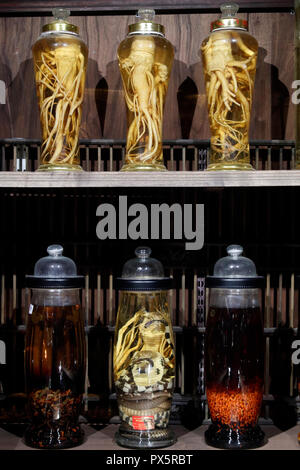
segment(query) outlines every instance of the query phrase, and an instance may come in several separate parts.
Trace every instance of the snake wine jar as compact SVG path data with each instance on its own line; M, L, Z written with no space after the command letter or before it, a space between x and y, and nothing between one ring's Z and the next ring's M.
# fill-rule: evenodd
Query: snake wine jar
M168 290L172 287L171 278L165 278L162 264L157 260L150 258L151 250L145 246L136 249L135 253L137 257L126 262L123 268L122 277L117 279L116 286L120 292L119 307L117 317L114 342L114 379L118 402L120 418L122 422L116 436L117 443L122 446L134 448L153 448L169 446L176 441L174 434L168 427L174 385L175 369L175 357L173 333L168 308Z
M205 78L211 136L210 156L208 170L251 170L248 134L257 58L258 42L247 32L247 21L236 18L238 5L229 3L221 5L222 17L211 25L211 34L203 41L201 49Z
M231 245L227 248L228 256L222 258L215 264L213 276L208 276L206 281L209 291L209 305L206 329L205 350L206 394L212 423L205 434L206 442L213 447L235 449L260 447L264 442L264 435L257 423L260 411L263 395L264 361L264 342L260 303L261 288L264 278L257 275L254 263L249 259L241 256L243 249L238 245Z
M85 79L88 55L88 48L78 34L78 27L69 23L65 20L70 14L69 10L59 9L53 9L55 20L43 27L42 33L32 48L34 61L34 68L42 131L42 144L39 170L82 170L80 163L78 141L82 110L81 110L84 93Z
M73 447L82 443L83 439L83 432L80 427L78 420L82 405L85 379L85 344L84 325L79 298L80 290L84 283L84 276L78 276L75 263L69 258L62 256L63 248L59 245L50 245L48 249L49 256L43 257L36 263L33 276L27 276L27 286L32 289L31 303L28 314L25 342L25 366L26 386L29 402L30 424L25 433L25 443L29 446L37 448L55 449Z
M163 25L153 23L155 10L143 9L138 11L138 22L129 26L128 36L120 44L118 50L119 65L122 78L127 112L127 125L128 123L125 162L121 171L152 170L166 170L163 161L162 138L162 126L164 103L169 81L174 54L174 49L171 43L165 38Z

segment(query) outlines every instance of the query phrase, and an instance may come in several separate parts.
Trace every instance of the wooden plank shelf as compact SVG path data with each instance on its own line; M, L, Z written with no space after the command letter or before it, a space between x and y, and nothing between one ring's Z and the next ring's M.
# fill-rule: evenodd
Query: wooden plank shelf
M141 7L151 7L157 10L162 10L166 11L171 10L219 10L220 2L208 0L203 0L200 2L197 0L128 0L125 2L121 0L62 0L58 1L54 0L43 0L43 2L36 0L0 0L0 13L49 13L52 8L58 7L69 8L73 11L85 13L93 11L106 12L134 11ZM277 10L293 8L293 1L289 0L258 0L254 1L244 0L239 0L240 7L249 10L260 10L273 9Z
M0 172L0 188L105 188L124 187L132 188L149 187L172 188L178 187L185 188L213 188L236 187L287 187L300 186L300 171L296 170L265 170L261 171L221 171L217 172L195 171L181 171L153 172L125 173L112 171L96 172Z

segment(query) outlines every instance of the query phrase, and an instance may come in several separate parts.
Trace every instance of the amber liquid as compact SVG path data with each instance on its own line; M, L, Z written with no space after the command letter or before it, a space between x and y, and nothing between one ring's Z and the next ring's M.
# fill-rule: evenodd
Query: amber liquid
M173 334L168 309L166 292L153 293L145 292L123 292L121 297L116 326L114 346L114 377L120 415L122 422L119 432L121 438L117 441L122 444L122 437L126 436L126 445L133 447L148 447L151 442L158 444L160 440L165 441L165 445L170 445L172 439L167 429L169 418L174 387L175 367L175 351ZM145 446L141 443L145 439Z
M127 118L128 124L125 163L121 171L152 170L164 170L162 146L162 129L163 111L174 55L173 46L163 37L148 35L133 35L124 40L119 46L118 55L120 70L122 78L127 109Z
M225 425L235 429L256 425L258 418L263 394L264 352L263 330L260 309L256 308L238 309L221 309L211 307L208 316L206 338L205 342L206 346L205 364L206 370L206 381L208 404L213 423L221 426Z
M228 169L239 170L251 170L248 133L250 121L250 115L256 67L256 59L258 47L257 41L249 33L238 30L234 32L225 30L220 30L212 33L202 44L202 55L205 77L211 135L210 160L208 170L224 170Z
M70 34L49 34L37 41L33 47L35 75L43 140L42 145L40 170L81 170L80 163L78 142L81 117L81 105L83 98L88 51L86 46L80 38Z
M29 408L31 423L25 435L25 442L31 446L41 448L54 448L74 446L81 442L83 436L78 423L78 419L82 405L85 376L85 346L84 325L79 305L74 306L54 307L34 306L32 313L28 315L28 320L26 333L25 354L26 386L29 399Z

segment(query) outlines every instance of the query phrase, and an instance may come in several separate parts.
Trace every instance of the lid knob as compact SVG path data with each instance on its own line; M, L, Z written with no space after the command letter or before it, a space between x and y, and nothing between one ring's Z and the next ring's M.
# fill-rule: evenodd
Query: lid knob
M235 3L223 3L220 7L220 9L222 13L221 18L232 18L236 17L236 15L239 9L239 5Z
M62 256L63 251L63 247L60 245L50 245L47 249L47 254L48 252L49 256L57 257L58 256Z
M71 13L69 9L59 8L55 8L52 10L52 14L56 20L61 21L66 21L66 20L70 15Z
M235 245L233 244L228 246L226 252L227 250L228 255L231 256L235 258L239 257L243 252L243 247L239 245Z
M142 259L149 258L152 251L149 247L139 247L135 250L135 254L138 258Z
M155 10L147 8L143 8L145 9L139 9L136 16L139 20L140 21L149 22L153 22L154 20L155 14Z

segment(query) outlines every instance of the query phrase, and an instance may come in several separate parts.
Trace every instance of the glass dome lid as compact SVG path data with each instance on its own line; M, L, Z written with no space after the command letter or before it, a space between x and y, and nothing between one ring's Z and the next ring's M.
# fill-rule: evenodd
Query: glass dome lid
M213 276L207 276L206 287L250 288L262 287L264 279L264 277L257 275L256 267L253 261L246 257L242 256L243 251L243 247L239 245L229 245L227 248L227 256L221 258L215 263Z
M160 290L172 288L172 278L164 276L164 269L162 263L156 259L150 257L151 253L151 249L148 247L138 247L135 251L136 258L128 260L124 265L121 277L116 279L116 288L123 290Z
M84 284L84 276L77 276L77 268L73 260L62 255L63 251L63 247L60 245L51 245L47 248L48 256L43 257L36 262L34 269L34 275L27 275L26 278L28 287L35 288L73 288L82 287Z

